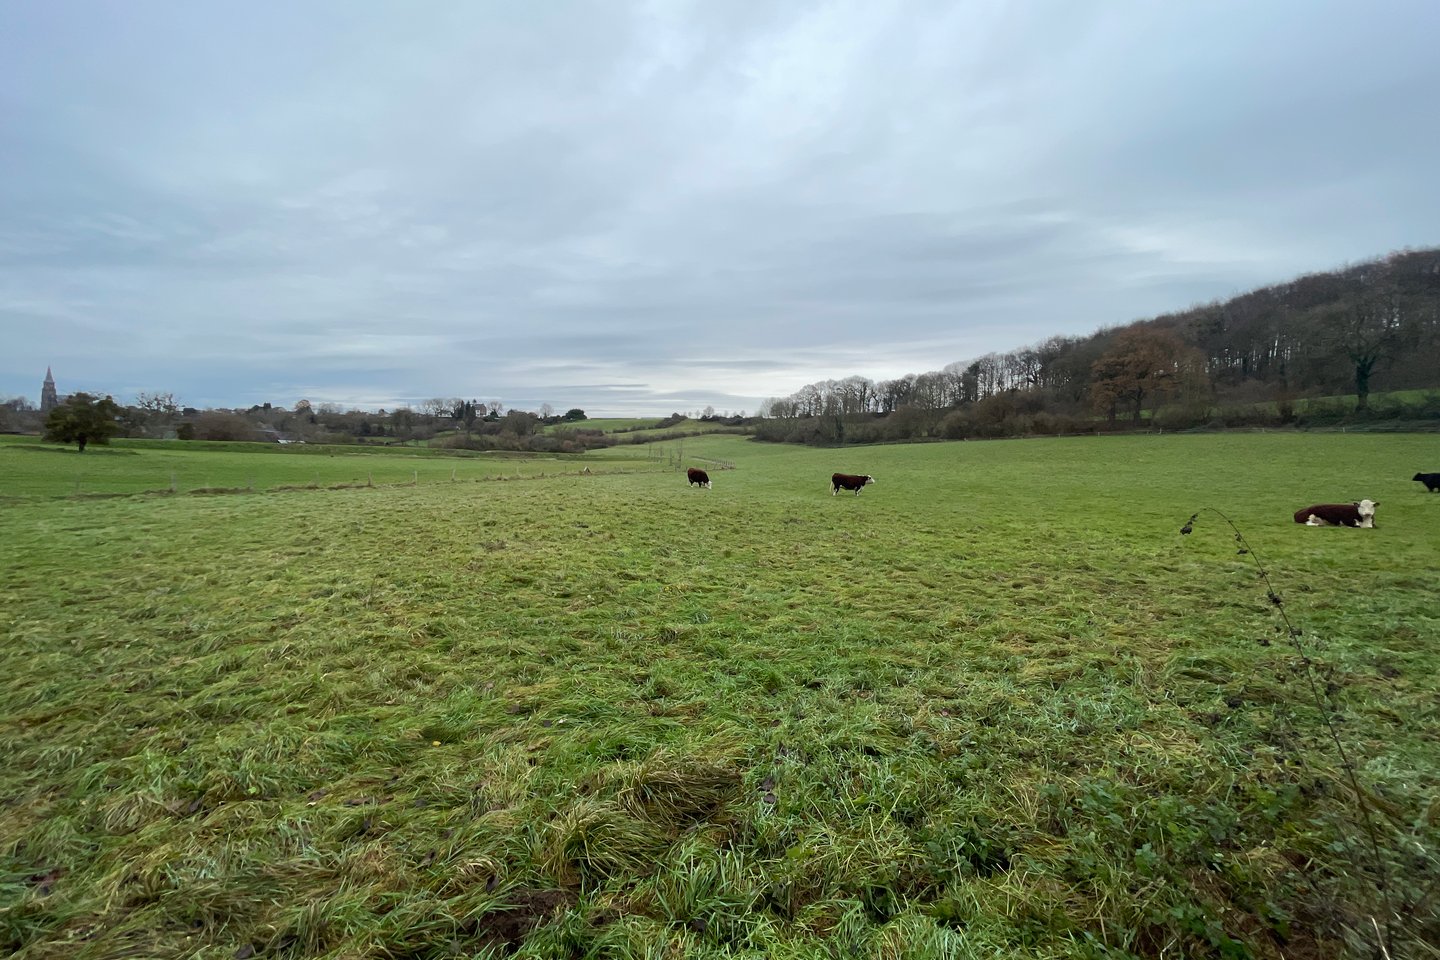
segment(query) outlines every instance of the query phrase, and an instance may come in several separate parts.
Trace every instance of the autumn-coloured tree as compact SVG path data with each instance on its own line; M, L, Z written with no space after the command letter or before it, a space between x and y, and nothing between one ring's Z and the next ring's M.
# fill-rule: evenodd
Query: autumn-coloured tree
M1132 327L1121 331L1115 338L1109 350L1094 363L1092 370L1091 396L1095 408L1105 412L1113 423L1121 404L1129 405L1134 423L1139 423L1147 400L1153 405L1163 397L1203 388L1204 357L1173 331L1146 327Z

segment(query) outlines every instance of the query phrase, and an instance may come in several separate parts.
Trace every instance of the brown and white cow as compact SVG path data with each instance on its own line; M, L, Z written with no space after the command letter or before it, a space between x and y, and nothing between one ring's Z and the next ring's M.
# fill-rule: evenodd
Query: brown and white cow
M1294 522L1313 526L1322 526L1329 525L1368 528L1373 528L1375 512L1378 502L1366 499L1348 504L1318 504L1302 509L1294 514Z
M706 471L693 467L687 469L687 480L690 485L698 485L704 488L711 488L712 484Z
M846 490L854 490L858 497L862 489L866 485L876 482L872 476L866 475L854 475L835 473L831 477L832 491L832 496L837 495L842 488Z

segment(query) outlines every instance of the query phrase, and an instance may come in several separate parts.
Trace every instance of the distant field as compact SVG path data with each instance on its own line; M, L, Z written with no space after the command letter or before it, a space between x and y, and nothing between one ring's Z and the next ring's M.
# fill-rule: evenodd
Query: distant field
M1415 389L1409 390L1371 393L1369 401L1372 408L1382 408L1386 406L1404 404L1417 405L1428 401L1432 402L1440 396L1440 392L1432 389ZM1318 408L1338 408L1353 413L1357 399L1354 393L1312 398L1296 398L1293 403L1295 411L1302 413ZM1272 412L1278 412L1278 403L1270 401L1249 405Z
M644 469L644 452L636 450L599 451L579 462L576 455L537 455L507 452L480 453L439 451L421 447L331 446L116 440L109 446L90 446L82 455L73 446L45 445L32 438L0 438L0 498L153 492L224 488L251 488L260 493L279 486L302 485L439 483L533 476L542 473L577 472L587 465L593 470Z
M1414 389L1398 391L1376 392L1370 394L1369 401L1375 405L1390 403L1418 403L1435 397L1440 391L1432 389ZM1302 398L1295 401L1296 409L1303 409L1308 406L1316 404L1336 403L1353 405L1357 399L1354 393L1316 398Z
M747 430L743 427L732 427L717 423L687 420L670 427L638 430L622 434L626 438L634 438L644 442L678 435L687 436L710 435L744 435Z
M740 427L729 427L719 423L688 419L666 427L657 426L661 418L596 418L574 423L554 425L546 428L546 432L569 429L599 430L604 433L615 433L627 440L639 439L646 440L657 437L679 434L686 435L721 433L742 434L745 430Z
M625 431L654 426L661 418L649 417L647 418L590 418L585 420L552 425L545 428L547 432L552 432L558 429L573 429L596 430L603 432Z
M685 439L686 461L734 463L702 491L637 447L632 458L530 463L339 456L324 481L421 475L420 485L199 497L39 498L68 484L80 456L0 445L0 493L26 486L36 495L0 504L0 953L24 958L195 957L885 957L1324 957L1343 953L1342 930L1368 931L1377 908L1340 769L1251 560L1212 513L1178 533L1197 508L1220 507L1245 531L1307 640L1379 819L1394 908L1408 918L1392 956L1432 956L1440 915L1423 894L1440 834L1440 500L1408 477L1440 466L1440 443L1425 435L1265 434L1083 438L812 449L717 436ZM112 450L94 460L202 474L308 482L329 456ZM1380 500L1377 530L1301 528L1289 516L1311 502L1363 498ZM875 475L862 495L831 497L827 478L835 470ZM525 469L523 482L450 483L452 467L468 479Z

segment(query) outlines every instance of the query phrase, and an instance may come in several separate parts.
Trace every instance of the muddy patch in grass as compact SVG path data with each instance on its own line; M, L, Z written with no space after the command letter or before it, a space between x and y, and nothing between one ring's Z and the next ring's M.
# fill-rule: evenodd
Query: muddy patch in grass
M575 901L574 895L562 890L521 888L506 897L507 904L482 916L467 919L460 929L480 947L499 947L504 956L513 954L520 946L527 935L562 910L573 905Z

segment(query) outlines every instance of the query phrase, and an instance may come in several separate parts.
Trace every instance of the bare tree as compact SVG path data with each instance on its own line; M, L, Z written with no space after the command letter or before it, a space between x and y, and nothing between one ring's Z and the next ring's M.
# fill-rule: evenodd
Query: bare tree
M136 397L134 405L147 413L169 417L177 416L181 406L172 392L141 392Z
M874 408L878 391L874 382L862 376L852 375L836 384L836 389L840 396L842 409L846 415L857 415L871 412Z
M941 410L946 407L947 391L945 375L935 370L919 375L915 379L909 405L924 410Z
M16 396L0 404L0 430L18 430L22 429L36 419L35 414L36 406L24 396Z
M535 414L511 409L504 417L502 423L502 430L518 437L526 437L535 434L538 420Z
M415 425L415 414L408 406L401 406L391 413L390 418L392 429L396 437L402 439L410 439Z
M1331 341L1353 368L1353 379L1357 400L1356 411L1368 410L1372 377L1379 366L1390 361L1400 343L1401 315L1400 298L1396 290L1388 285L1373 292L1355 297L1348 303L1327 311L1326 321Z
M182 407L172 392L141 392L136 397L132 410L138 413L136 427L149 435L164 434L179 416Z

